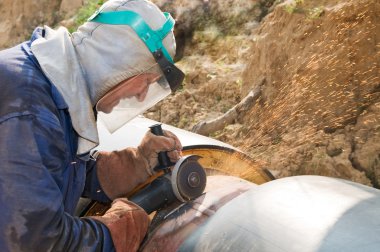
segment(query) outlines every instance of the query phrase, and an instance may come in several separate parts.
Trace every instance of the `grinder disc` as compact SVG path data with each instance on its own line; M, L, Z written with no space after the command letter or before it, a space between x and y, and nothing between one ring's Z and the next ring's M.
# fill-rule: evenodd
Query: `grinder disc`
M197 160L201 157L200 156L194 155L189 155L181 158L176 164L173 169L171 177L171 181L173 189L175 195L180 201L185 202L194 199L202 194L206 186L206 180L207 182L206 174L204 169Z

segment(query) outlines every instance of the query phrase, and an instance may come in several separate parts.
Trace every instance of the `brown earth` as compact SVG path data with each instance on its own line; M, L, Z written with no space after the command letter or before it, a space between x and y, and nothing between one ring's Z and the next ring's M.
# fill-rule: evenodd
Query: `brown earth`
M239 102L253 89L261 87L261 97L248 111L237 116L234 123L209 135L238 147L271 170L279 177L303 174L316 174L343 178L378 187L380 183L380 8L378 0L296 0L292 1L238 0L215 1L211 0L154 0L163 10L170 11L177 21L176 34L178 44L177 63L186 73L184 88L146 113L147 117L190 130L199 122L212 119L222 115ZM35 26L42 23L53 24L66 13L74 12L82 2L70 9L69 0L55 1L38 0L32 3L6 0L0 3L0 29L3 35L0 41L0 47L13 44L28 36Z

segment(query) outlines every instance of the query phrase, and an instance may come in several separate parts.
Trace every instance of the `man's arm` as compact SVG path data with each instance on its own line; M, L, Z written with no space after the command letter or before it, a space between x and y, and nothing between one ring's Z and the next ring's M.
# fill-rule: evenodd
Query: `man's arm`
M59 125L48 119L38 118L32 115L25 115L16 117L10 117L0 123L0 188L1 192L0 197L0 251L113 251L114 249L111 237L106 226L90 218L79 218L71 216L64 211L62 194L56 180L60 177L66 161L64 153L66 147L63 142L56 140L64 137Z

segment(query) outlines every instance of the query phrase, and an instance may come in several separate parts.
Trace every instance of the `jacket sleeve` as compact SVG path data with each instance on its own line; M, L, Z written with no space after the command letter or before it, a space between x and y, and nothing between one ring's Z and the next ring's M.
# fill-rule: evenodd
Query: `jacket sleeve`
M105 203L110 203L111 201L105 193L101 187L98 177L96 167L96 161L92 159L90 159L86 164L86 179L84 191L83 190L82 196L88 198Z
M0 122L0 212L0 251L114 251L112 240L108 229L101 223L89 218L80 218L71 216L64 211L63 200L59 185L59 180L66 162L64 152L66 147L63 141L58 141L63 134L59 124L49 119L26 114L21 116L10 117Z

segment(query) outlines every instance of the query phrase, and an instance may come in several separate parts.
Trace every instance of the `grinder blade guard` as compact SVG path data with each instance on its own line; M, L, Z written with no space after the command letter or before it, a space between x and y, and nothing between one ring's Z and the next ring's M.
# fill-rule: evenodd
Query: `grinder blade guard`
M201 156L193 155L189 155L181 158L175 165L172 171L171 180L173 191L177 199L183 202L189 201L194 199L202 194L206 186L207 178L206 173L203 167L199 164L198 160Z

